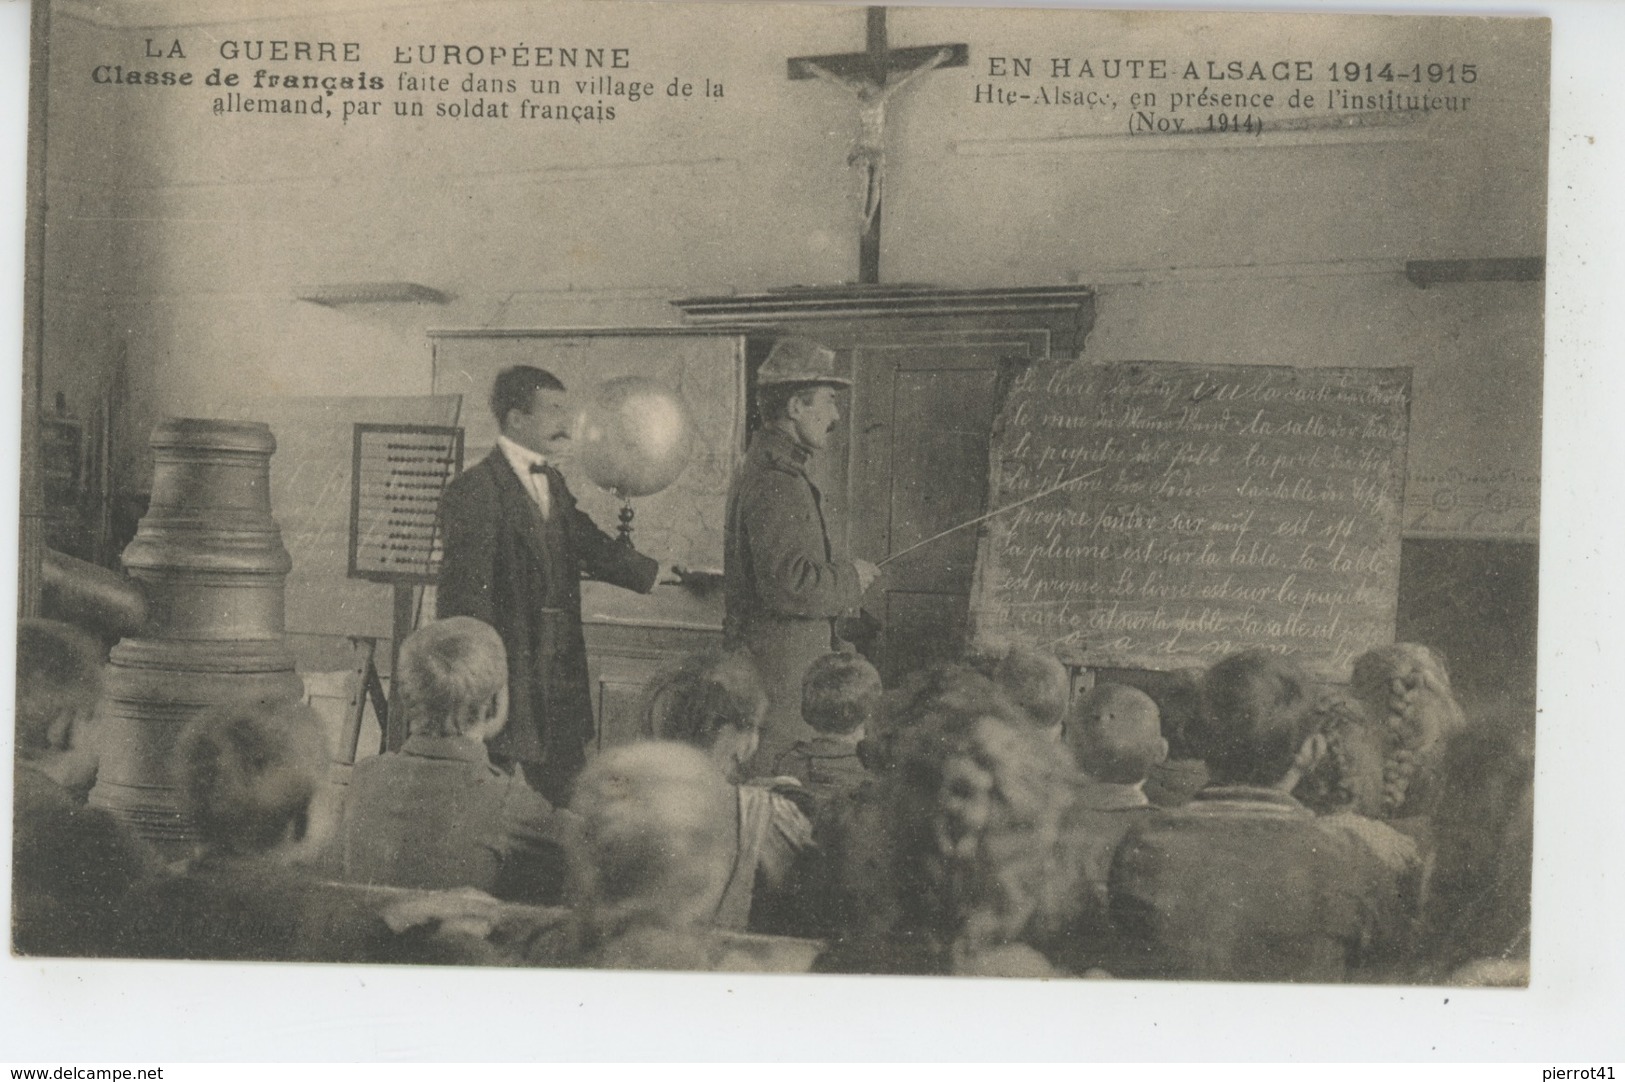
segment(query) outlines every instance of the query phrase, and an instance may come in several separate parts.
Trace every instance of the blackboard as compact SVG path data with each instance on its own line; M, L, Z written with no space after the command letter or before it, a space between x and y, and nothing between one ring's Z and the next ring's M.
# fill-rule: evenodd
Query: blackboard
M978 650L1018 642L1054 651L1062 660L1081 666L1160 669L1206 665L1236 650L1258 647L1296 658L1327 679L1346 679L1351 659L1374 645L1394 641L1410 392L1410 368L1342 368L1046 361L1029 366L1015 381L996 421L991 447L989 508L1005 507L1071 480L1062 489L992 518L982 527L971 605L971 637Z

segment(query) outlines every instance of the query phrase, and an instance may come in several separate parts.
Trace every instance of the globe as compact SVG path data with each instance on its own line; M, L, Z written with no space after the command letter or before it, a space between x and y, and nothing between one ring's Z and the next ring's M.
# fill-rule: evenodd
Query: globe
M661 492L682 474L692 452L692 430L685 408L675 393L650 379L628 375L601 383L589 396L578 419L573 449L577 463L591 481L623 500Z

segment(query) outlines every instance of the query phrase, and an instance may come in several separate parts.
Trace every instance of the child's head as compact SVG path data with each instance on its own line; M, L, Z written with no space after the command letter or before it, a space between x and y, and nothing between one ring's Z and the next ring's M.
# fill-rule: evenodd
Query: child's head
M1394 817L1427 813L1429 778L1435 773L1446 742L1466 727L1463 712L1453 695L1445 665L1428 647L1412 643L1401 643L1370 650L1354 662L1351 685L1375 731L1382 750L1381 805L1370 814Z
M998 664L993 674L994 683L1021 709L1033 729L1059 738L1070 698L1070 676L1066 668L1050 653L1031 647L1018 644L1008 650Z
M1466 726L1464 715L1454 696L1444 662L1428 647L1413 643L1399 643L1367 651L1354 662L1351 688L1373 718L1384 718L1384 724L1407 746L1421 748L1443 743Z
M831 736L861 737L874 719L881 700L883 689L878 672L867 660L855 653L831 653L815 660L804 675L801 688L801 712L803 720L816 731Z
M708 752L723 772L732 774L755 754L769 701L761 678L749 656L740 651L710 651L692 656L655 684L650 703L651 731L659 738L678 741Z
M1415 643L1397 643L1370 649L1354 661L1350 686L1363 701L1386 705L1390 695L1419 690L1441 695L1450 695L1450 680L1444 661L1427 646Z
M1017 726L1025 726L1025 719L1018 717L1018 708L984 675L967 664L943 663L907 675L895 687L884 694L876 722L858 748L859 758L869 771L880 772L890 769L895 760L895 747L909 729L945 711L988 714Z
M1169 743L1161 736L1159 711L1156 704L1145 692L1127 685L1103 683L1090 690L1073 708L1067 726L1067 738L1080 769L1097 781L1116 784L1137 784L1145 780L1153 767L1167 759Z
M91 637L70 624L30 617L19 622L15 750L20 759L35 760L67 753L81 740L99 698L102 666L101 648ZM87 765L94 771L94 759Z
M472 617L452 617L425 625L404 640L395 668L401 706L411 735L444 737L467 736L486 740L500 731L507 720L508 672L505 646L495 629Z
M894 765L882 781L892 891L887 938L899 944L915 941L953 955L972 955L1016 941L1037 913L1049 911L1064 884L1057 872L1062 823L1071 799L1072 764L1010 708L989 710L977 696L948 695L921 702L919 719L897 736ZM922 958L923 966L942 972L945 963Z
M310 815L327 769L327 753L316 714L303 704L248 701L216 708L193 721L183 730L177 746L177 770L184 806L204 846L212 851L256 856L304 839L311 826Z
M1190 736L1193 750L1205 761L1214 783L1276 787L1289 775L1302 770L1321 748L1310 741L1324 742L1315 732L1316 700L1307 676L1294 662L1263 650L1250 650L1224 658L1209 669L1202 683L1202 710Z
M580 831L571 848L571 893L586 922L600 935L611 935L636 925L682 926L712 917L724 891L734 855L733 821L736 807L730 788L707 756L697 749L671 742L646 742L607 750L583 771L576 785L571 810L581 819Z
M1437 791L1439 763L1447 741L1465 728L1462 712L1452 696L1443 663L1425 646L1403 643L1369 650L1354 662L1351 684L1355 699L1340 702L1322 723L1328 754L1299 787L1298 798L1318 811L1352 810L1367 817L1389 819L1428 815Z

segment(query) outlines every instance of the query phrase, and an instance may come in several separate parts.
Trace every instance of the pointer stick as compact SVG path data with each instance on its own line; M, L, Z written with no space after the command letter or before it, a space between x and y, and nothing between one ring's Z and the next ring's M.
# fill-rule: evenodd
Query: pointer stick
M974 525L1049 495L1066 486L1088 478L1103 471L1106 467L1102 466L1074 476L1040 492L952 527L880 560L875 566L881 567L915 550L963 528Z

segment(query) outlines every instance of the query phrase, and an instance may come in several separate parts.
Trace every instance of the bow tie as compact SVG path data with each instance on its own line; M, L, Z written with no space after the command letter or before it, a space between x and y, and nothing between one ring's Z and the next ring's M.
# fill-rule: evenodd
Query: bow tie
M545 473L547 467L545 463L531 463L528 468L532 475Z

